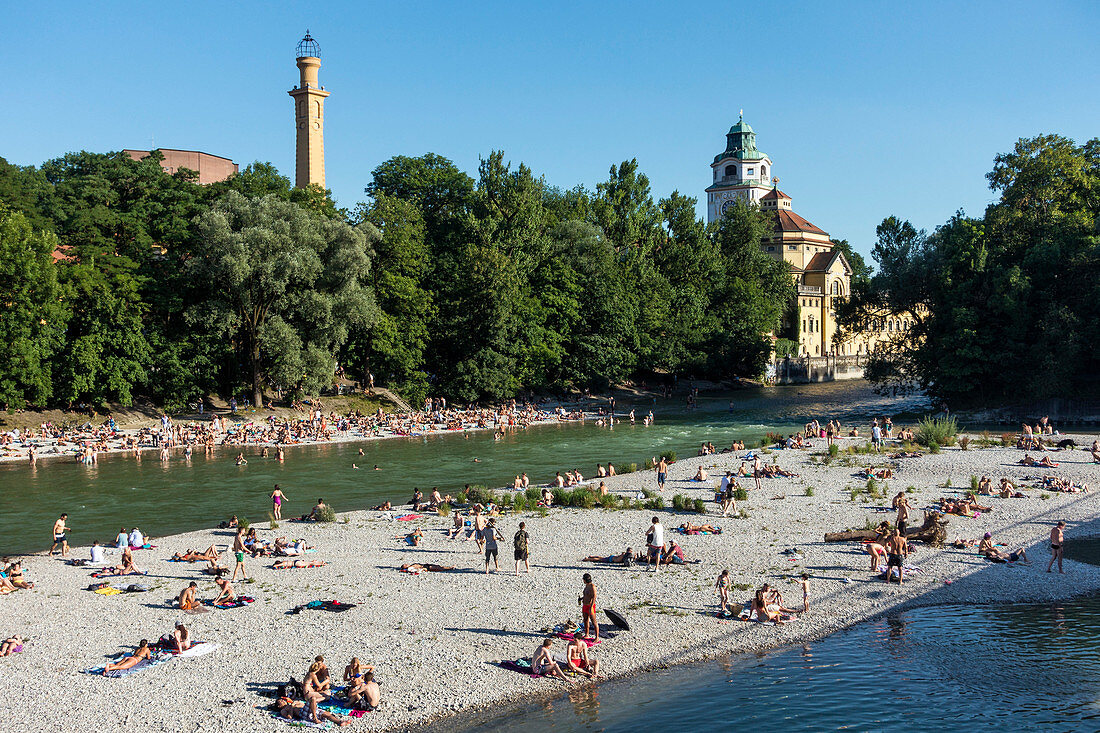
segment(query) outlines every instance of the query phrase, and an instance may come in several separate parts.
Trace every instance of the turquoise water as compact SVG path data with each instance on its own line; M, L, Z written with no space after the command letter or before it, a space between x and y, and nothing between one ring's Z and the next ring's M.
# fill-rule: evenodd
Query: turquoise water
M780 730L784 732L930 730L940 733L969 733L976 730L1033 731L1100 731L1100 657L1095 653L1100 634L1100 597L1053 605L940 606L899 613L843 631L815 643L754 655L737 656L710 663L657 671L632 680L584 686L549 702L448 727L462 732L515 730L552 731L556 733L654 731Z
M870 416L922 409L923 400L904 401L876 396L863 382L850 382L752 390L702 398L699 410L686 411L681 400L636 403L639 424L620 423L610 430L590 423L541 426L515 433L496 443L487 431L314 446L290 447L285 463L260 458L258 449L245 449L248 466L235 466L236 448L227 448L210 458L197 454L188 462L181 455L162 463L152 451L139 459L124 455L102 456L98 465L85 466L68 459L41 461L37 469L21 464L0 465L0 554L47 550L53 520L62 512L68 512L72 544L87 545L112 538L121 526L139 525L145 533L154 536L212 526L234 514L256 521L265 520L270 509L269 492L277 482L289 497L283 517L307 513L320 496L338 511L361 509L386 501L407 502L415 486L453 491L466 484L509 485L516 474L526 470L533 483L550 482L555 471L579 468L585 476L594 475L596 463L639 464L660 451L675 450L681 458L694 454L704 439L726 448L735 439L756 440L769 430L792 432L813 418L869 421ZM657 424L642 428L640 418L653 408ZM631 406L621 399L616 408L623 413Z

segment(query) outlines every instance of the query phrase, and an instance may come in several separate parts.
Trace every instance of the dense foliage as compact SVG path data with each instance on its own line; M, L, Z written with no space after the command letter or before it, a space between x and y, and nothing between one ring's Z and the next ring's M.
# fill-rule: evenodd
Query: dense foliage
M269 164L255 163L227 181L200 187L193 172L163 173L158 154L139 162L125 155L80 152L28 169L0 162L0 350L0 403L8 406L92 403L141 397L176 406L211 392L260 399L264 392L313 393L330 384L338 366L359 380L369 373L415 402L429 392L461 402L508 398L525 391L601 388L635 377L661 380L675 374L718 379L761 374L775 328L792 296L788 267L763 254L758 243L766 221L756 209L735 206L723 221L709 227L695 215L696 199L676 193L658 200L633 159L614 167L596 190L551 188L524 165L512 166L499 151L482 160L475 179L438 155L393 158L375 169L365 191L369 199L349 211L337 208L326 190L296 189Z
M873 255L879 269L873 277L853 289L853 297L841 315L849 330L893 313L906 313L916 321L913 329L895 334L892 343L874 353L867 372L883 391L923 390L953 405L995 404L1055 396L1098 392L1100 368L1100 241L1097 215L1100 204L1100 138L1081 145L1055 134L1019 140L1012 152L998 155L987 179L999 197L979 219L959 213L930 234L892 216L879 225Z

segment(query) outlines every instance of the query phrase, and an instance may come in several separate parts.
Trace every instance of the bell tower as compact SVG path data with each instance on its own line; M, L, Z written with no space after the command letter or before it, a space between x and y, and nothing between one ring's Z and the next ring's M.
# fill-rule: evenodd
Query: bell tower
M324 102L329 93L318 83L318 72L321 64L319 44L310 36L308 30L297 46L296 61L300 74L300 84L288 92L295 102L296 148L296 165L295 186L302 189L314 183L325 189L324 138Z

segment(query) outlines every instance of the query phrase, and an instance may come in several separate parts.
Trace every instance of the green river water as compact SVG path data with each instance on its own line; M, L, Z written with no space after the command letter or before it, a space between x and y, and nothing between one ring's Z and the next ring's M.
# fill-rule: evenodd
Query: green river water
M283 517L306 513L321 496L338 511L361 509L386 501L407 502L415 486L452 491L468 483L504 487L518 472L527 472L533 484L551 481L555 471L577 468L586 476L594 475L596 462L640 465L657 452L675 450L681 458L693 455L703 440L725 448L735 439L755 440L769 430L792 433L813 418L869 421L870 416L922 410L926 405L922 399L901 400L876 396L864 382L839 382L792 387L764 388L701 397L699 409L688 411L681 399L635 402L638 424L619 423L612 430L589 423L536 426L495 442L490 431L391 439L288 448L286 463L260 458L258 448L245 449L248 465L235 466L236 447L223 449L210 458L198 453L188 461L180 454L162 463L152 451L139 458L121 455L101 456L99 465L83 466L71 458L41 461L35 469L23 464L0 464L0 554L48 550L52 523L61 512L69 513L70 543L79 546L112 539L120 526L139 526L147 535L156 536L212 526L234 514L256 521L266 520L270 505L268 494L278 482L289 498ZM640 418L652 408L656 424L643 428ZM620 399L616 409L623 414L632 406Z

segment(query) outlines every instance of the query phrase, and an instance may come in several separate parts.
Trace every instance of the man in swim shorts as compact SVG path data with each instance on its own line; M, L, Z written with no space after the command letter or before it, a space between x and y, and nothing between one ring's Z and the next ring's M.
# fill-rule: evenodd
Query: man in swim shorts
M582 577L584 584L582 595L579 599L584 627L584 635L586 639L594 633L595 642L599 640L599 626L595 614L595 604L597 596L597 588L590 573L585 573Z
M546 638L541 645L536 651L531 661L531 670L533 674L556 677L564 681L569 681L562 670L553 659L550 653L550 649L553 643L552 638Z
M196 581L191 581L189 585L181 591L177 599L179 605L182 610L195 610L199 605L195 598L197 587Z
M663 490L667 476L668 464L664 456L662 456L656 465L657 481L659 490Z
M497 530L495 524L495 519L489 518L486 524L483 534L485 561L485 573L489 574L490 558L492 560L495 570L499 572L498 551L498 546L497 541L504 539Z
M247 580L247 573L245 567L245 556L246 548L244 543L245 531L243 527L238 527L233 546L236 563L230 580L235 581L237 577L237 572L240 571L242 580Z
M1050 533L1050 546L1052 555L1047 572L1050 573L1055 562L1057 562L1060 574L1063 573L1062 564L1064 540L1064 531L1066 523L1060 520Z
M53 525L53 543L48 554L52 556L56 547L61 544L61 557L66 557L68 553L67 533L68 529L66 525L67 519L67 513L62 513L59 518Z
M569 642L566 652L568 668L577 673L592 679L596 679L598 675L599 662L589 656L588 645L583 639L575 638Z
M520 564L523 561L527 573L531 573L529 561L529 536L525 529L525 522L520 522L518 531L514 535L514 549L515 571L518 577Z
M899 585L903 584L903 566L905 558L908 554L908 545L906 539L899 533L897 529L893 529L886 543L887 563L886 582L890 582L891 572L891 568L898 567L898 575Z

